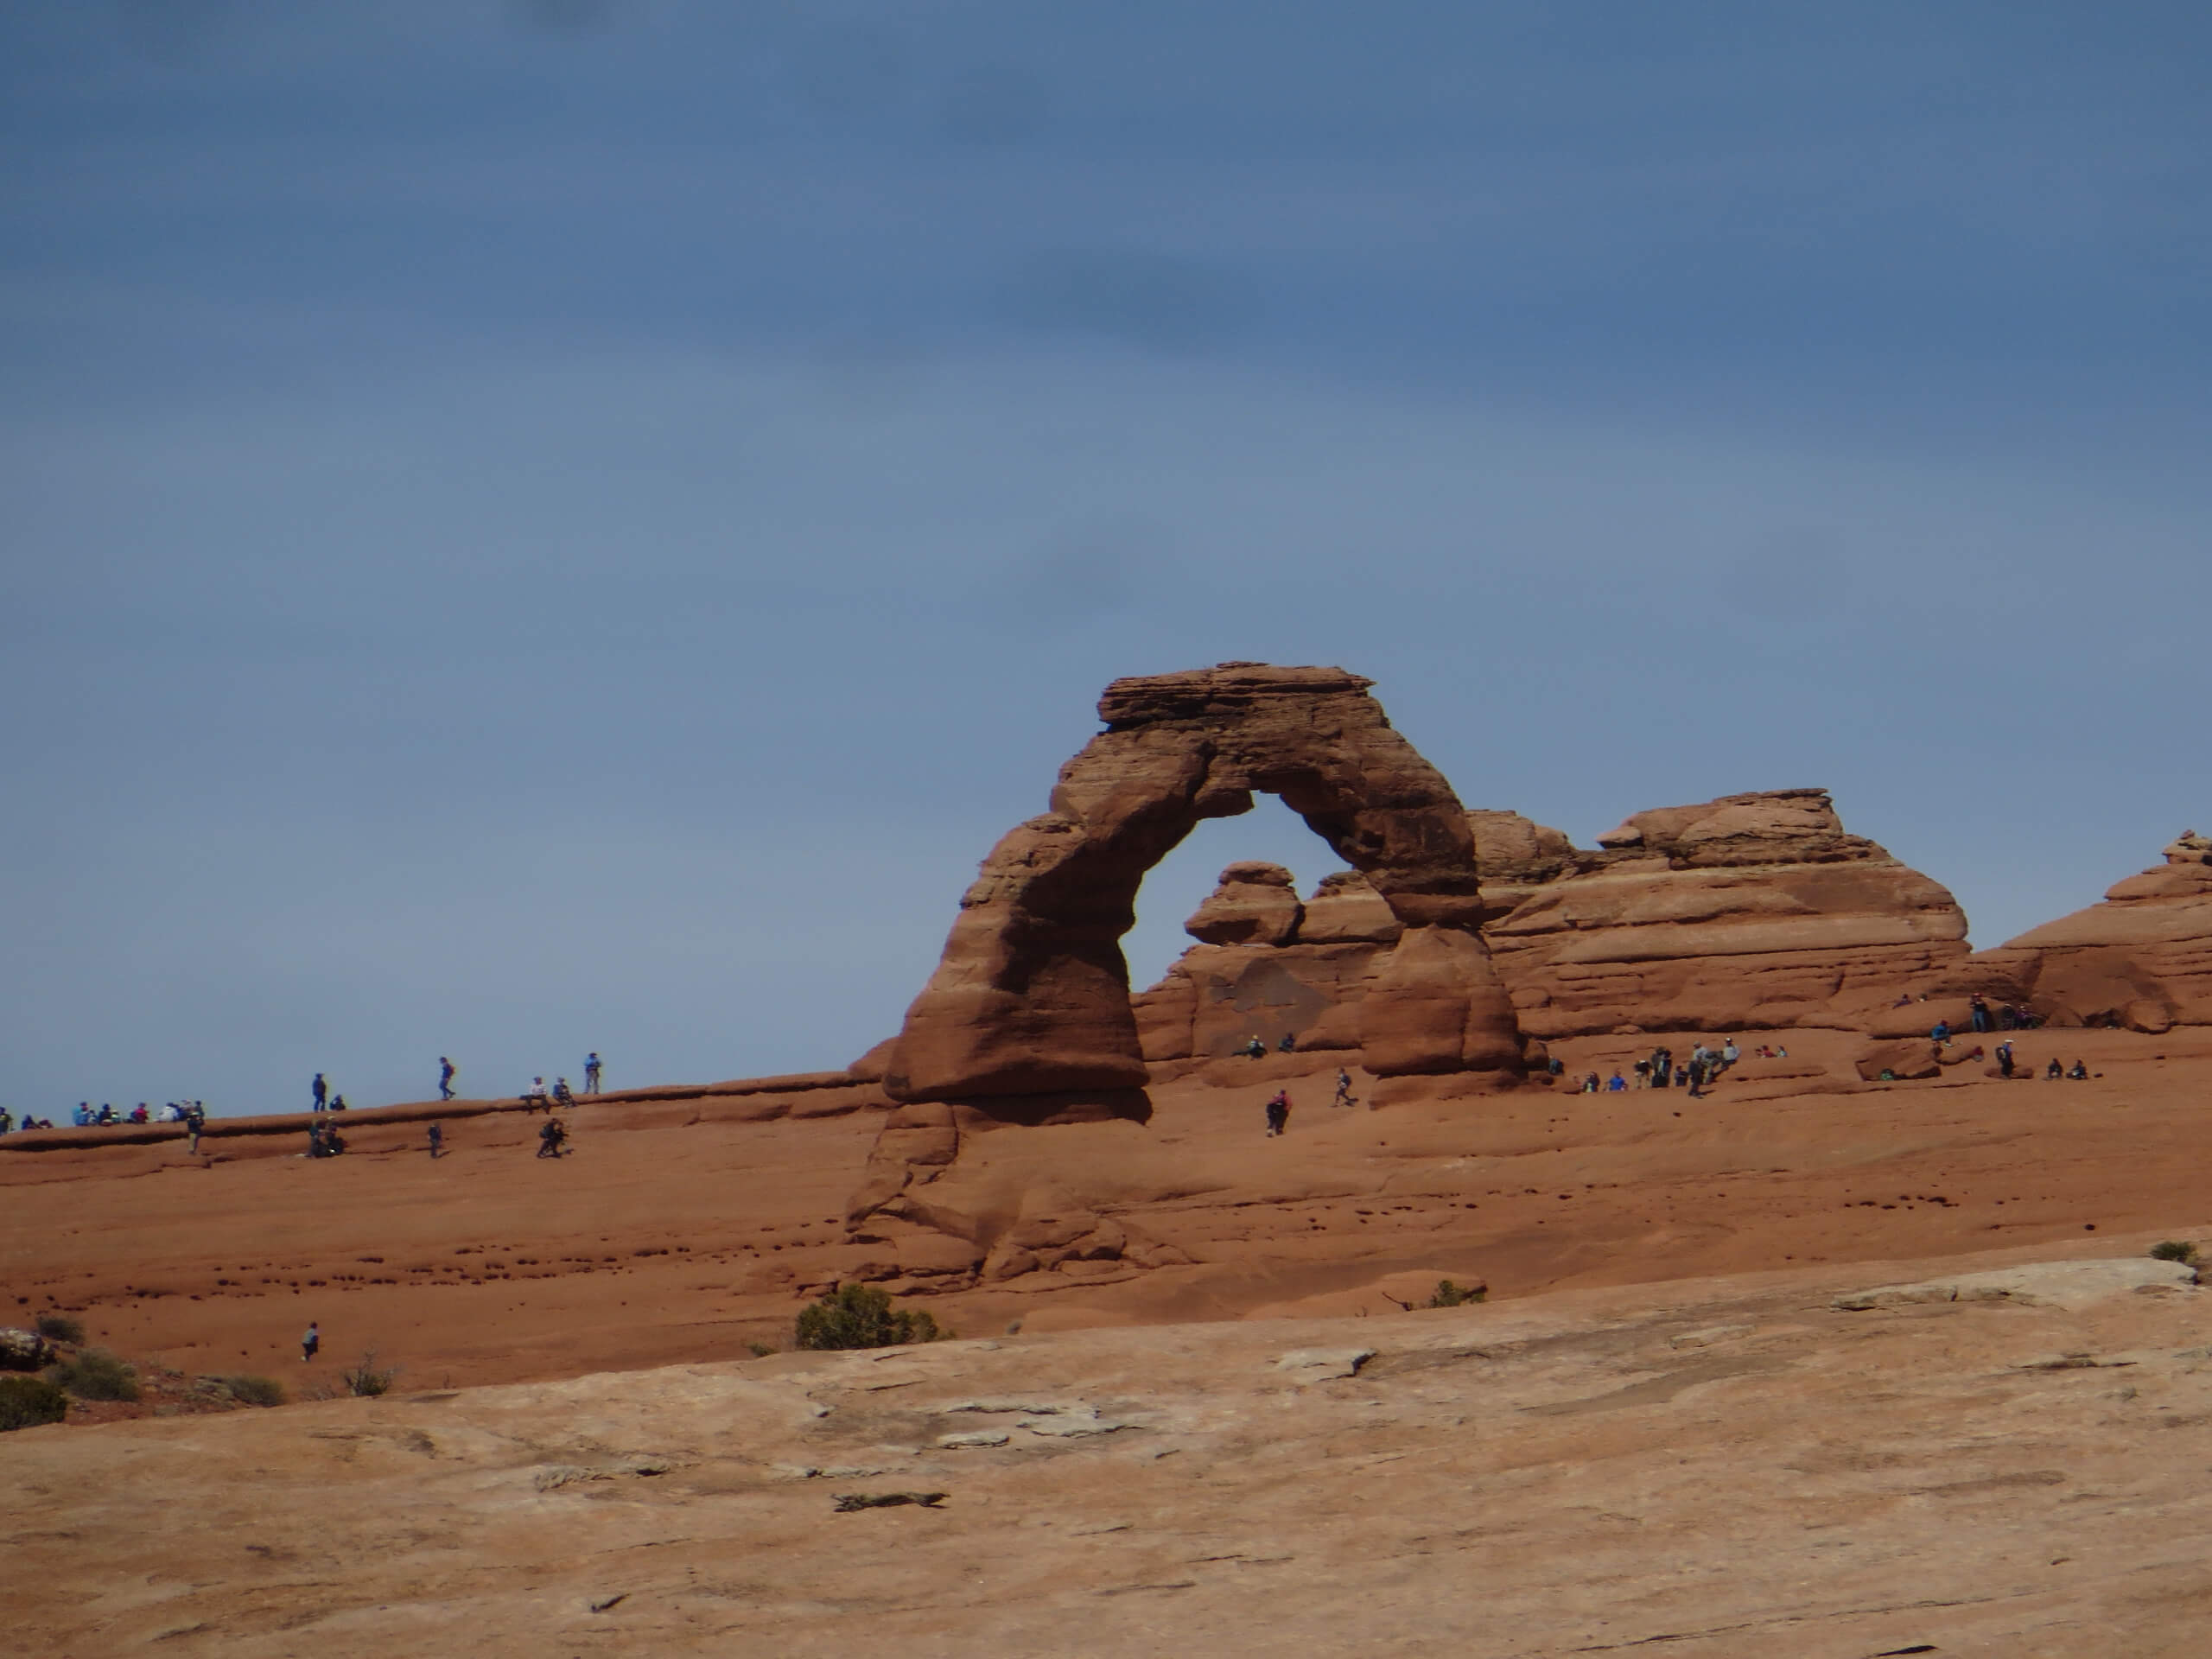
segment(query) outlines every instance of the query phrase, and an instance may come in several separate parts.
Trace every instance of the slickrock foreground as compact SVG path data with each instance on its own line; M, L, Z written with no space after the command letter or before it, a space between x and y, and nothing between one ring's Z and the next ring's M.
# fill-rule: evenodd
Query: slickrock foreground
M856 1354L808 1354L192 1419L21 1431L0 1444L1 1602L13 1651L63 1656L674 1655L1536 1655L2045 1656L2195 1654L2212 1618L2212 1564L2198 1541L2212 1520L2212 1376L2206 1300L2186 1269L2136 1262L2011 1272L2005 1299L1894 1298L1847 1312L1854 1291L1993 1267L1985 1258L1777 1274L1414 1313L1006 1337Z

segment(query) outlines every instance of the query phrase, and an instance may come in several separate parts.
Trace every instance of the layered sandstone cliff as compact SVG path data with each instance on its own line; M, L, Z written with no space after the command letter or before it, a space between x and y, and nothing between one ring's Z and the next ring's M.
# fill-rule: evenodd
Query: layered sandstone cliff
M1967 960L1966 919L1949 892L1866 839L1846 832L1826 791L1805 789L1747 794L1637 814L1584 851L1559 831L1505 810L1470 811L1485 918L1482 931L1525 1034L1539 1039L1600 1033L1632 1025L1649 1031L1867 1025L1899 999L1955 970ZM1271 866L1233 865L1190 926L1202 941L1136 1002L1148 1061L1227 1055L1257 1034L1272 1048L1287 1035L1298 1050L1356 1047L1358 1022L1403 995L1385 976L1397 957L1389 908L1356 873L1328 876L1292 923L1287 873ZM1287 926L1266 944L1253 928L1229 946L1217 918L1243 916L1261 891ZM1274 872L1255 889L1254 871Z
M2057 1024L2124 1025L2140 1031L2162 1032L2175 1025L2212 1025L2212 839L2189 830L2165 849L2162 863L2112 886L2102 902L2042 925L1973 959L1974 966L2020 988L2031 1005L2047 1020Z
M1868 840L1845 832L1827 791L1800 789L1729 796L1701 804L1640 812L1600 839L1597 853L1576 853L1571 870L1538 886L1484 930L1526 1033L1539 1039L1594 1033L1631 1024L1650 1031L1859 1024L1910 985L1967 957L1967 918L1948 891Z

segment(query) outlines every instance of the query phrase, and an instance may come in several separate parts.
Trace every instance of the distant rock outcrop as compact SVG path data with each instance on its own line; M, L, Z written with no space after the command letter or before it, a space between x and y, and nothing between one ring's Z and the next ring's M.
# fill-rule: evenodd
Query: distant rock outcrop
M1484 930L1525 1031L1539 1039L1596 1033L1631 1024L1649 1030L1756 1028L1797 1025L1856 1025L1910 983L1967 956L1966 918L1949 892L1867 839L1845 833L1827 791L1802 789L1729 796L1701 804L1640 812L1600 839L1599 852L1574 854L1571 870L1538 885Z
M1967 962L1966 919L1949 892L1865 838L1846 833L1826 791L1802 789L1751 794L1637 814L1586 852L1560 832L1510 811L1469 811L1485 920L1481 931L1526 1035L1539 1039L1603 1033L1627 1025L1651 1031L1867 1025L1900 997ZM1225 1055L1258 1034L1273 1048L1287 1035L1298 1050L1356 1047L1387 1059L1386 1029L1413 1036L1452 1017L1434 1007L1424 986L1431 973L1450 984L1455 969L1428 939L1399 946L1389 910L1357 874L1328 876L1308 901L1295 937L1274 946L1195 947L1137 1001L1147 1058L1157 1061ZM1194 920L1243 912L1255 866L1236 865ZM1915 1010L1907 1025L1922 1030L1936 1016Z
M2212 840L2190 830L2165 848L2163 862L2111 887L2103 901L2032 930L1972 959L1974 967L2024 988L2031 1006L2052 1024L2124 1025L2139 1031L2162 1032L2177 1024L2212 1025Z

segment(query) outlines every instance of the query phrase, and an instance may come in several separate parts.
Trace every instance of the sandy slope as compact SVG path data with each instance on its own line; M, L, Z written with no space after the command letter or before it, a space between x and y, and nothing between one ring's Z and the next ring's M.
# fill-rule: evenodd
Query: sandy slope
M1677 1090L1581 1096L1535 1088L1462 1100L1393 1084L1414 1097L1378 1110L1333 1111L1306 1056L1219 1063L1157 1090L1154 1122L1002 1132L977 1139L943 1189L982 1204L1085 1206L1127 1217L1187 1252L1195 1265L1146 1272L1097 1261L931 1300L941 1318L969 1335L1115 1323L1390 1311L1385 1293L1421 1300L1440 1275L1485 1278L1500 1300L1554 1289L1946 1253L2178 1228L2202 1216L2212 1149L2212 1033L2073 1032L2021 1039L2024 1056L2084 1055L2102 1075L2091 1083L1987 1082L1969 1065L1936 1082L1860 1088L1845 1064L1857 1040L1840 1032L1787 1033L1790 1065L1749 1062L1711 1099L1692 1103ZM333 1359L375 1345L413 1387L546 1379L625 1367L745 1357L753 1341L785 1345L801 1286L833 1278L884 1251L843 1243L839 1222L880 1119L873 1112L747 1122L691 1104L610 1104L577 1109L575 1156L555 1162L531 1156L536 1121L516 1113L456 1121L438 1163L421 1152L423 1128L352 1114L353 1154L310 1163L286 1139L212 1143L217 1160L194 1162L177 1142L85 1152L0 1153L0 1313L79 1308L97 1339L191 1373L255 1370L298 1378L297 1332L315 1317ZM1631 1039L1592 1039L1560 1046L1572 1071L1609 1070ZM1284 1073L1297 1105L1287 1138L1262 1138L1262 1105Z

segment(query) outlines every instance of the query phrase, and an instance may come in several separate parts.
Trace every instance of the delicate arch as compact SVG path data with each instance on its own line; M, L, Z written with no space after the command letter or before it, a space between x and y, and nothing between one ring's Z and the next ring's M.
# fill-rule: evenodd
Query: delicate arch
M1132 925L1141 879L1203 819L1250 810L1255 790L1274 793L1376 887L1408 931L1382 969L1362 1046L1364 1064L1381 1073L1511 1068L1520 1062L1518 1028L1476 927L1481 914L1473 842L1464 809L1446 779L1393 729L1364 678L1340 669L1230 663L1211 669L1114 681L1098 704L1106 729L1062 767L1046 814L1020 824L999 841L966 893L936 972L910 1008L887 1068L886 1089L902 1101L941 1101L1142 1087L1147 1080L1119 939Z

